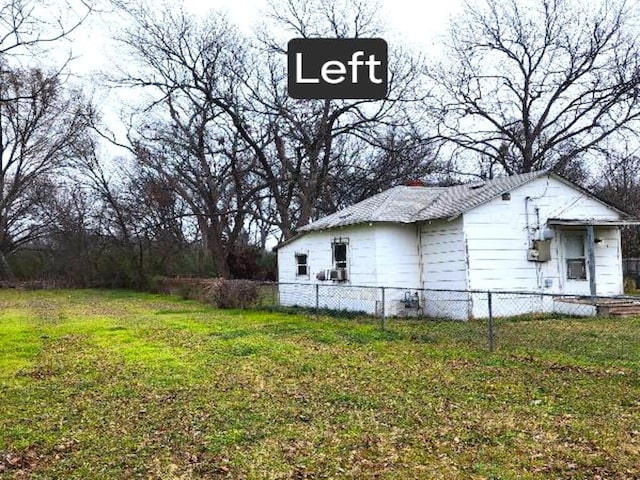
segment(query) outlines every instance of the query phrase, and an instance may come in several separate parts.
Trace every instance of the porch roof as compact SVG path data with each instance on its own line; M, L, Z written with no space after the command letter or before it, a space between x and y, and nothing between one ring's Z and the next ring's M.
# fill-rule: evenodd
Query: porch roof
M636 225L640 225L640 218L627 217L629 218L617 219L569 219L551 218L546 221L549 226L615 226Z

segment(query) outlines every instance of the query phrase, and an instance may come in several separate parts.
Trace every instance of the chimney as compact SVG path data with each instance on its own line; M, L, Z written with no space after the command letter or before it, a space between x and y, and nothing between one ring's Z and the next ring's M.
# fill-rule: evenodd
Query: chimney
M411 179L413 180L409 180L404 183L405 186L416 187L424 187L426 186L424 182L422 180L416 179Z

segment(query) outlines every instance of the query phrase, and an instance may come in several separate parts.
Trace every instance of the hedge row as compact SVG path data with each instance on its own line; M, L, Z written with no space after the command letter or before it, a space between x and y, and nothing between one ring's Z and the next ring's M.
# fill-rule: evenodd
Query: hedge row
M157 293L178 295L185 299L191 299L211 304L219 308L248 308L256 305L259 298L259 283L251 280L230 280L219 278L212 279L190 278L179 278L159 277L154 280L153 290Z

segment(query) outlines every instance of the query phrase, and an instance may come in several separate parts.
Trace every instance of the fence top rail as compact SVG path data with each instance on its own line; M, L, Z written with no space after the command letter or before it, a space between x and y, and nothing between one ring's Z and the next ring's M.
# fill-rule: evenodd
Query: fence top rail
M356 285L342 282L329 284L323 283L270 282L259 282L260 285L283 286L294 286L327 288L331 287L360 289L385 290L398 290L416 292L464 293L469 294L481 294L486 295L490 293L496 295L536 296L541 297L594 299L592 300L607 299L634 300L640 302L640 296L628 295L583 295L567 293L555 293L538 290L513 290L491 289L455 289L433 288L423 288L390 286Z

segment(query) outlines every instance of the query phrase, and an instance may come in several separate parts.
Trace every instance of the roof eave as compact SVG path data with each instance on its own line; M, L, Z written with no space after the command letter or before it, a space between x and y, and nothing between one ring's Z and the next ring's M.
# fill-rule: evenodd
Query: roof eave
M368 219L350 223L345 223L334 225L330 225L322 227L313 228L313 224L308 224L298 230L299 234L307 233L317 231L323 231L342 228L371 224L381 224L385 223L389 224L403 224L407 225L422 222L422 219L402 220L376 220Z
M562 182L578 190L582 193L586 195L590 198L598 202L619 214L622 218L635 219L634 215L629 212L623 210L613 205L607 201L597 196L588 190L573 182L554 172L549 172L549 175Z
M291 237L274 246L272 249L273 252L275 252L279 249L289 244L303 236L306 232L301 232L295 234Z

